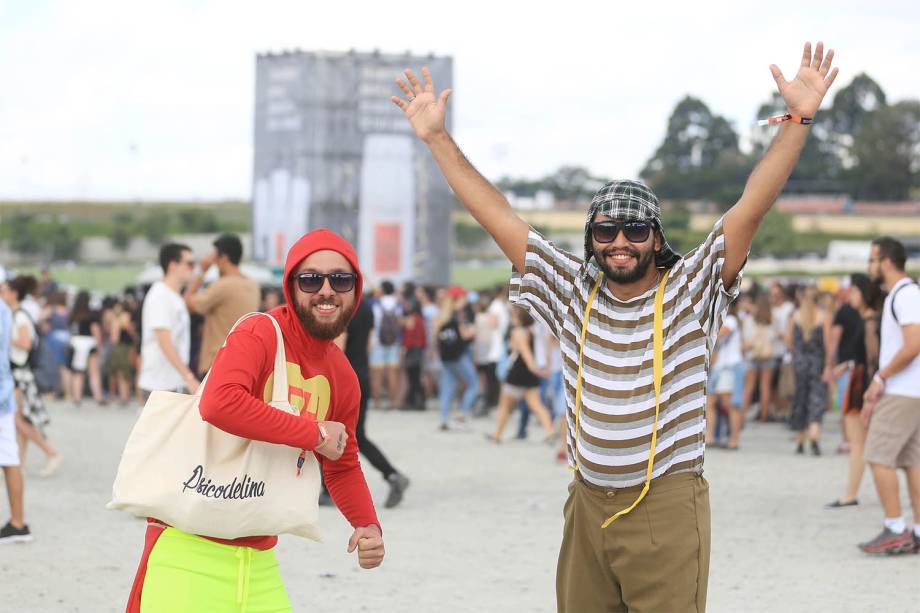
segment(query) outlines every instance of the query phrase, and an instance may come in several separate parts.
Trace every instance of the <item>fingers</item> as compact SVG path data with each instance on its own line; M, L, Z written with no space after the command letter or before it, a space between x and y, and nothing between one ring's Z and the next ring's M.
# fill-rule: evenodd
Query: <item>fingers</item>
M406 95L410 99L416 96L415 94L409 87L401 78L397 78L396 83Z
M382 537L370 537L360 539L358 543L358 556L359 564L362 568L367 569L374 568L380 565L384 557L385 553L383 541Z
M361 538L361 534L357 531L352 534L349 540L348 545L347 552L350 553L354 552L358 545L359 541Z
M835 67L825 81L826 87L830 88L837 76L839 69Z
M408 103L399 98L395 96L391 96L390 100L398 107L405 112L408 108Z
M449 98L452 93L452 89L445 89L440 95L438 101L439 105L445 105Z
M429 68L425 65L422 69L422 73L424 85L424 91L434 93L435 89Z
M422 93L423 91L422 87L418 79L410 68L404 71L409 82L412 86L415 93L412 95L417 95Z
M811 63L811 42L806 42L804 46L803 55L801 63L801 67L809 67Z
M831 67L834 55L834 49L829 49L824 59L820 66L819 71L822 77L826 77Z
M815 52L810 65L813 69L818 70L822 63L824 56L824 47L822 41L818 41L815 48Z
M770 65L770 70L778 86L778 87L782 88L786 85L786 81L779 67L775 65Z

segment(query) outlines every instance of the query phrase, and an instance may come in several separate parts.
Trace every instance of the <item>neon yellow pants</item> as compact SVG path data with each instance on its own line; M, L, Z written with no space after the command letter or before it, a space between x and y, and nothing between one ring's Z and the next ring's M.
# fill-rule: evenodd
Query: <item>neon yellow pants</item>
M141 613L229 613L266 613L291 612L291 606L280 573L274 550L257 550L247 547L235 547L218 543L168 527L158 539L150 554L141 597Z

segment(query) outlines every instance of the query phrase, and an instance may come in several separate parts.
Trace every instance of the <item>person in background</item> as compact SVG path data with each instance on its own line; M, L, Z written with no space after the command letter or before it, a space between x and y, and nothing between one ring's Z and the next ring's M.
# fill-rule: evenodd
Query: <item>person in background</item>
M875 538L859 546L867 554L920 553L920 288L905 272L906 252L903 244L890 237L883 237L872 242L869 263L869 277L888 292L882 310L879 368L874 375L865 396L863 415L869 426L864 455L870 466L877 492L884 512L883 529ZM909 530L902 514L897 468L905 469L910 498L913 509L913 530Z
M761 293L755 301L753 315L749 320L748 331L744 339L744 347L749 367L745 376L745 387L742 408L742 412L746 417L753 401L755 389L759 392L759 420L763 423L769 422L773 382L777 362L775 357L776 331L772 319L772 311L768 295Z
M57 282L52 275L49 267L45 266L41 268L41 294L47 299L59 292L59 287Z
M495 365L489 362L492 338L497 324L494 318L488 311L488 307L491 301L490 295L486 292L481 292L473 303L475 337L472 343L472 356L479 378L480 398L475 412L476 416L486 416L489 408L489 401L488 397L491 391L489 371L494 372Z
M95 402L101 405L105 404L102 387L101 350L103 342L101 320L101 314L90 306L90 292L82 291L77 294L70 318L71 328L70 345L71 349L70 370L72 374L72 397L77 406L81 404L86 380L89 380L91 394Z
M24 487L15 421L17 410L14 390L15 386L9 359L0 359L0 465L2 469L10 511L10 519L0 530L0 543L30 542L34 539L24 519ZM10 355L14 333L13 314L4 301L0 299L0 358ZM5 275L0 268L0 276Z
M848 384L842 395L841 408L844 429L849 446L849 467L846 489L843 496L826 505L827 508L838 508L858 505L858 493L865 468L864 450L866 435L866 429L861 416L865 391L878 367L879 352L880 315L882 303L882 295L879 287L863 274L853 274L848 292L848 304L859 314L861 327L854 332L857 337L857 351L853 358L853 363L850 369Z
M813 287L804 287L799 294L799 305L788 322L786 341L792 354L795 371L795 393L790 425L793 430L798 432L796 439L796 454L803 454L806 440L810 442L811 453L815 456L821 455L820 444L821 424L829 403L829 391L825 375L828 362L828 349L826 345L831 325L831 313L822 307L818 290Z
M262 299L260 310L262 312L267 312L283 304L283 297L281 291L275 288L270 288L265 290Z
M416 297L421 307L421 311L425 324L425 331L428 344L423 367L423 385L426 397L431 398L437 394L437 383L440 377L441 367L436 337L433 333L434 323L439 313L439 306L440 300L435 289L430 287L418 287L416 293Z
M451 407L460 386L465 386L461 402L461 415L456 419L461 429L466 429L479 391L478 381L469 346L475 335L475 330L472 324L472 315L465 306L466 292L462 288L453 287L443 295L438 317L434 324L433 329L437 339L441 370L439 389L440 412L441 420L440 431L447 431L451 429L449 421Z
M511 314L512 328L509 348L512 353L513 360L502 386L499 402L499 411L495 433L486 437L496 443L502 442L502 435L510 412L522 399L527 406L538 418L545 434L545 441L553 442L555 435L551 415L541 400L540 391L541 380L548 375L544 368L538 367L534 352L536 341L532 329L535 320L527 311L520 307L514 307Z
M24 463L28 442L34 442L47 456L46 464L39 475L49 478L59 470L64 458L47 440L42 429L51 422L37 386L32 368L32 359L38 344L38 331L30 317L21 307L21 301L27 294L29 287L28 279L17 277L0 286L0 297L13 313L13 332L9 354L0 357L10 363L12 375L15 383L16 414L15 418L16 440L20 457L20 465Z
M193 277L195 263L190 248L184 244L169 243L161 247L159 254L159 263L164 272L163 279L153 284L145 297L142 308L141 361L138 383L144 401L155 390L196 392L199 382L189 365L191 340L190 335L190 316L180 291Z
M111 381L110 389L114 390L112 396L118 398L122 406L126 406L132 395L132 389L135 378L135 371L137 332L127 298L114 306L112 324L109 330L109 340L112 348L110 357L108 370Z
M401 323L403 311L393 283L386 280L381 283L379 296L373 306L375 323L370 359L371 374L374 398L379 398L384 385L387 391L388 408L396 408L399 399L401 375L400 369L401 347Z
M404 362L407 379L407 392L405 400L405 408L411 410L425 410L426 396L422 380L422 368L428 344L425 328L425 323L420 303L413 299L408 304L408 309L403 321L403 340Z
M706 415L706 446L721 447L716 444L715 436L717 404L721 403L729 417L729 439L724 448L731 450L739 449L740 435L745 415L736 400L736 394L739 380L743 379L743 362L741 328L737 315L737 302L730 305L717 336L716 353L708 381Z
M794 383L795 375L791 352L785 341L790 319L795 307L783 285L777 281L770 285L771 317L776 341L774 346L775 372L775 379L772 385L775 389L775 395L776 415L777 419L788 419L790 412L791 402L795 389Z
M368 402L370 395L369 350L370 337L373 331L374 317L372 308L368 300L361 300L347 328L335 341L336 345L343 350L358 378L360 393L360 401L355 432L358 450L382 476L389 486L389 493L385 502L385 508L394 508L401 502L410 482L406 476L396 470L381 450L366 435L366 425ZM325 492L320 504L332 505L332 498Z
M232 234L223 234L213 242L214 251L199 260L200 274L192 280L183 294L186 306L190 314L204 316L202 345L197 366L198 379L202 379L208 371L218 350L222 346L229 331L239 318L248 313L258 311L260 304L260 289L257 283L243 274L239 267L243 254L243 247L239 238ZM219 278L203 290L199 291L210 268L215 265L219 272Z
M70 313L66 303L66 294L59 292L54 292L48 295L46 306L43 311L40 323L47 330L44 339L48 346L58 369L59 394L69 402L72 401L72 377L68 365L70 348Z
M21 308L28 314L32 321L37 324L41 319L43 307L43 300L38 281L33 275L22 275L24 287L26 293L21 302Z

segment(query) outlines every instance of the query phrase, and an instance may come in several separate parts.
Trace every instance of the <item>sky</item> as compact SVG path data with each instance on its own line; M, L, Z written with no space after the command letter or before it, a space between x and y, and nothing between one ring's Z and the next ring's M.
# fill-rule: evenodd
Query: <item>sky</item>
M286 49L432 53L454 56L454 137L486 177L540 177L563 165L583 165L597 175L635 178L664 136L668 115L687 93L702 99L714 112L726 116L743 136L750 131L757 108L775 89L768 65L776 62L789 80L794 76L805 40L822 40L835 51L840 74L825 103L857 74L864 71L880 83L891 101L920 97L920 2L816 1L790 4L759 2L616 2L612 1L520 2L345 1L255 2L158 0L153 2L0 1L0 199L248 199L251 191L255 54Z

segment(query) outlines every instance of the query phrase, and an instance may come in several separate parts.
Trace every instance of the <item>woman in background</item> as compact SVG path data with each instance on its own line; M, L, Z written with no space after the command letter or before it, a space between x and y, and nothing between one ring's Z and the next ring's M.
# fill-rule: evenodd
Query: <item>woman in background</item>
M795 391L790 425L792 429L798 432L796 454L803 454L806 440L810 442L811 453L816 456L821 455L819 443L823 418L829 403L829 389L824 374L828 361L828 351L826 346L831 326L831 313L821 305L818 290L813 287L806 287L799 292L799 305L790 319L785 340L792 352L795 375Z

